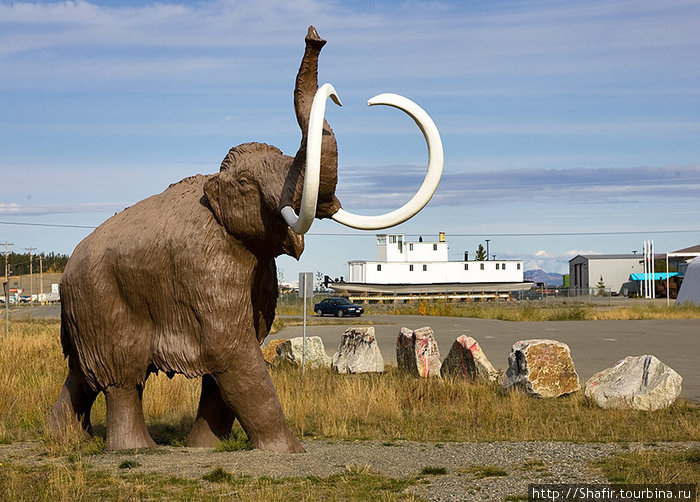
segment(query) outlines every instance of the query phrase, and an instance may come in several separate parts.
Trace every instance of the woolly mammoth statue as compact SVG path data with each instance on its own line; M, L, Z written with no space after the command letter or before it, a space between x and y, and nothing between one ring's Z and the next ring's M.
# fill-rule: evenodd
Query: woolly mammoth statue
M255 448L298 453L304 450L289 430L259 347L267 335L274 318L278 291L275 257L284 253L298 258L304 249L303 236L315 218L332 218L353 228L383 229L409 219L427 203L436 188L442 169L442 147L436 127L422 109L402 96L386 94L375 97L367 104L389 104L410 114L422 130L428 144L430 156L426 178L416 195L401 209L377 217L357 216L344 211L334 194L337 181L337 150L335 136L323 117L328 96L340 103L330 83L317 88L317 58L325 42L310 26L303 58L296 79L293 104L302 134L301 146L295 157L285 156L278 148L260 143L245 143L230 150L217 174L191 176L111 217L77 246L63 274L61 286L61 341L70 371L50 415L49 429L60 434L73 424L91 433L90 409L99 392L105 392L107 411L107 439L110 450L154 446L145 425L141 402L143 389L150 372L202 377L201 397L195 421L186 444L190 446L211 446L228 434L237 418Z

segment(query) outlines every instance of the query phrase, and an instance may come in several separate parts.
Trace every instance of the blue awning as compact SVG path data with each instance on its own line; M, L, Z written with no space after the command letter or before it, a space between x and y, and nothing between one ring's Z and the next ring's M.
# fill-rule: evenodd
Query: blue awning
M638 273L634 273L630 274L630 280L635 281L644 281L646 278L651 279L652 274L654 281L659 280L667 280L667 275L670 277L678 276L678 273L672 273L668 274L665 272L658 272L653 274L649 273L650 274Z

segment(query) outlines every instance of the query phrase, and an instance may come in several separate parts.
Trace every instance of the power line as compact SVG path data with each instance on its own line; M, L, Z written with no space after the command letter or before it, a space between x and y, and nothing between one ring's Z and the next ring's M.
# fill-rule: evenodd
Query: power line
M611 231L589 232L554 232L542 233L538 232L528 233L495 233L491 232L473 233L454 233L446 232L451 237L483 237L487 236L500 237L529 237L552 236L585 236L608 235L635 235L658 234L689 233L700 233L700 229L685 229L683 230L649 230L627 231ZM310 232L305 235L314 236L356 237L361 237L371 235L367 233L355 233L351 234L345 233L316 233ZM421 236L430 235L434 232L412 233L408 233L398 232L407 236Z
M73 228L77 228L94 229L98 226L79 225L69 224L54 224L40 223L18 222L14 222L0 221L0 224L9 225L27 226L48 227Z
M651 230L617 231L575 232L556 232L500 233L489 232L471 233L447 233L452 237L523 237L562 236L587 236L610 235L636 235L659 234L692 233L700 233L700 229L683 229L669 230ZM33 223L25 222L16 222L0 221L0 224L9 225L47 227L91 229L96 229L98 226L67 224ZM372 234L367 232L349 233L340 233L310 232L305 235L312 236L355 237L365 237ZM400 232L407 236L413 236L430 235L435 232L418 232L406 233Z

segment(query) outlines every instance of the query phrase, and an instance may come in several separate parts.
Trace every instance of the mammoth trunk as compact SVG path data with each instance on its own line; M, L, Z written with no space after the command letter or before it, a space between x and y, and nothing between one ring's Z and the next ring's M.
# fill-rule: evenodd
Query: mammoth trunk
M297 120L302 132L302 139L300 147L294 160L294 167L300 173L294 198L294 208L298 207L301 197L303 182L303 174L306 157L306 145L310 110L318 85L317 71L319 54L326 41L320 38L314 27L310 27L305 39L306 45L305 52L297 75L294 96L294 104ZM322 146L319 195L318 199L316 217L321 218L332 216L341 206L335 195L337 180L337 144L333 131L324 119Z

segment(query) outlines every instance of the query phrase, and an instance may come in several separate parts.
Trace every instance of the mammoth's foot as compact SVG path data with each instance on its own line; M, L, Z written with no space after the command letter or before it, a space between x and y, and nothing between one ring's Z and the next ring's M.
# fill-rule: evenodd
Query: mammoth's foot
M157 446L146 429L142 406L142 387L128 389L109 387L104 390L107 410L107 441L109 450L136 449Z
M236 353L236 360L231 363L232 370L214 376L219 387L223 399L234 412L254 447L267 450L290 453L300 453L306 451L289 430L275 390L256 340L252 339L241 343Z
M212 448L222 439L229 435L235 418L234 414L222 398L218 385L211 375L204 375L202 379L202 387L199 405L195 422L186 442L187 447L201 447Z
M49 433L59 438L80 431L86 435L93 435L90 420L90 410L98 393L88 389L81 374L75 370L71 368L57 400L51 411L48 424Z

